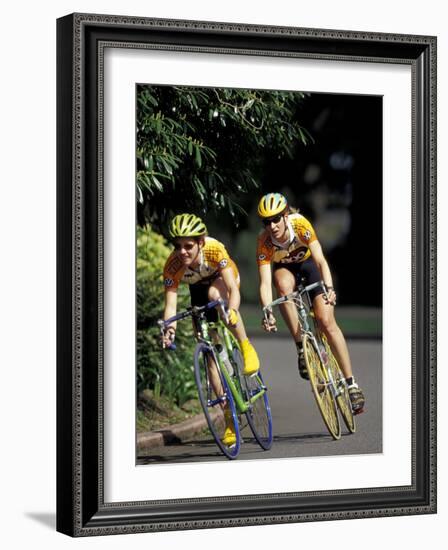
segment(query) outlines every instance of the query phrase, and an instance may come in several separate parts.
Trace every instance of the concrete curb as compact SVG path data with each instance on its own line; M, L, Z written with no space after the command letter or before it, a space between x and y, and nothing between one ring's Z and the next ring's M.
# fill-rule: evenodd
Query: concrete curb
M182 443L207 428L207 422L204 414L199 414L180 423L161 429L151 432L144 432L137 435L137 453L157 447ZM222 416L219 411L213 411L211 416L214 422L217 416Z

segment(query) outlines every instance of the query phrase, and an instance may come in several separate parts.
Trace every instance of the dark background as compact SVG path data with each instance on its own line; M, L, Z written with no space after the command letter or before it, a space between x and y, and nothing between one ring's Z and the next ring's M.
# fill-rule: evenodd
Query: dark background
M239 227L220 219L206 219L209 233L226 244L241 273L243 299L251 303L258 303L258 278L255 260L256 237L261 228L256 212L259 197L268 192L282 192L293 206L312 222L330 265L338 295L338 304L381 307L382 297L382 97L370 96L311 93L301 104L299 115L301 123L312 135L314 142L298 148L293 158L267 158L264 163L259 192L240 197L240 202L249 214L242 218Z

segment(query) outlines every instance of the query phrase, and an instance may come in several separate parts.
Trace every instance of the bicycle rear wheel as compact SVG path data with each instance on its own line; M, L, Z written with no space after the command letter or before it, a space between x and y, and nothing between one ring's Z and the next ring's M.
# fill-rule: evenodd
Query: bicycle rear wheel
M348 390L348 385L337 361L331 349L325 336L323 334L322 339L328 358L328 364L335 382L337 390L336 401L342 417L347 428L350 433L356 433L356 424L351 405L351 402Z
M226 381L216 362L211 347L201 343L196 346L194 357L194 372L200 400L206 421L213 438L220 449L228 458L233 459L238 455L240 448L240 435L238 419L233 398ZM230 429L235 435L234 440L227 442L225 438Z
M332 437L336 440L341 438L341 429L336 405L325 367L322 363L316 348L317 343L306 334L303 338L303 346L306 364L313 393L322 417L327 428Z
M265 450L271 449L273 439L272 416L266 387L263 382L260 371L255 376L247 377L242 374L244 363L241 352L237 344L234 344L231 357L235 373L239 378L244 400L248 405L248 409L245 414L250 428L258 444Z

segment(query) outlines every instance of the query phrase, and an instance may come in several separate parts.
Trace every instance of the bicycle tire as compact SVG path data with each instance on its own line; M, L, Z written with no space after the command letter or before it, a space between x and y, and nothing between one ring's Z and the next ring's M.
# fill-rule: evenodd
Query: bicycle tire
M209 430L215 442L224 455L230 459L236 458L239 453L241 442L238 418L233 398L226 381L219 368L215 366L215 371L216 375L215 382L220 383L223 390L223 395L218 395L213 387L210 377L210 371L209 362L211 358L216 363L214 354L212 348L200 342L196 347L194 357L194 373L200 401ZM227 413L236 436L235 444L231 445L227 445L222 441L226 425L224 417L223 405L224 401L226 403Z
M239 379L244 401L248 402L252 400L245 414L250 428L255 439L262 449L267 450L271 449L273 439L272 415L267 393L267 389L259 371L256 375L249 377L242 375L244 365L244 361L238 345L234 343L231 353L231 358L235 374ZM261 392L261 396L257 397Z
M325 367L322 363L317 350L317 344L315 340L310 338L307 333L303 338L303 349L310 382L314 396L323 420L331 436L336 440L340 439L341 435L341 428L336 404Z
M328 357L328 365L331 370L333 378L336 384L337 391L336 402L342 417L347 428L350 433L356 433L356 424L352 409L347 383L340 367L325 336L322 336L322 340Z

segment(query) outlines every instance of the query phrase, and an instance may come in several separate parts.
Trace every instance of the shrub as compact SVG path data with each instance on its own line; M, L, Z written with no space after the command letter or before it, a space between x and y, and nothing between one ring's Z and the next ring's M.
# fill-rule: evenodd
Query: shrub
M163 269L166 259L171 251L164 237L154 232L151 226L137 227L137 275L136 279L137 297L137 389L139 393L145 389L151 389L155 397L163 395L179 406L196 395L193 371L193 354L195 343L191 324L187 321L179 322L176 334L176 351L172 352L161 349L159 341L159 329L156 321L162 317L164 306ZM178 303L178 310L183 309L189 305L189 294L187 288L181 286L179 290Z

